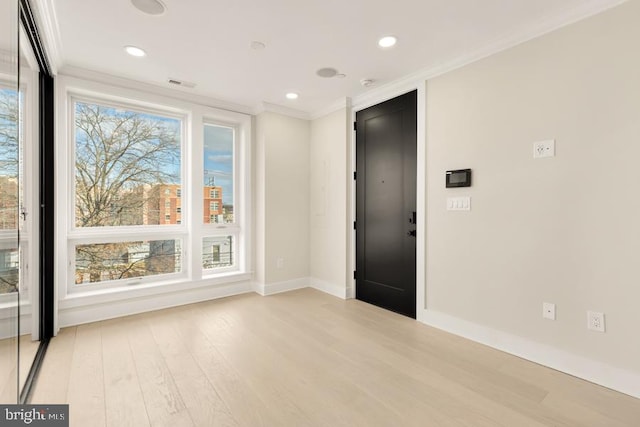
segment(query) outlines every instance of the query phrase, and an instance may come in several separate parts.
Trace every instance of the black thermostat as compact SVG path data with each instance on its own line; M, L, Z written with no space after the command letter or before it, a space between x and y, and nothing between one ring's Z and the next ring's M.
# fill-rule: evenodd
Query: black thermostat
M446 188L465 187L471 187L471 169L461 169L459 170L451 170L446 172Z

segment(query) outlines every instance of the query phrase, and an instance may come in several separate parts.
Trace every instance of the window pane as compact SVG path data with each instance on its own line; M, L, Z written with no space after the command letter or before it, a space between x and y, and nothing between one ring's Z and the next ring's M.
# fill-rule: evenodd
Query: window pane
M203 193L204 203L204 210L203 215L204 223L234 223L234 187L233 176L234 154L234 144L235 132L233 128L209 124L204 126L204 189Z
M75 277L75 283L80 284L158 275L179 272L181 271L181 240L159 240L157 241L132 241L126 242L80 245L76 246Z
M18 93L13 89L0 86L0 230L17 230L18 224L19 188L18 184L19 166L19 157L20 153L18 141L19 136L18 129L19 106L18 101Z
M130 225L175 224L175 219L168 222L162 220L167 204L176 206L174 199L180 197L181 155L181 120L84 102L75 102L75 223L77 227L126 226Z
M0 251L0 294L15 292L16 293L19 279L19 252L17 248L2 248ZM0 243L0 248L7 245ZM15 245L15 236L13 239Z
M234 266L233 236L217 236L215 237L205 237L203 240L203 254L202 265L204 269L213 269Z

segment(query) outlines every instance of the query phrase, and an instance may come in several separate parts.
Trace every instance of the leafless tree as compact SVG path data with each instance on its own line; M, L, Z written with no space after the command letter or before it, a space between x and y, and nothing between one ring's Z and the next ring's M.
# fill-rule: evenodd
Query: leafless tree
M0 87L0 176L16 176L19 157L18 148L18 126L19 112L17 91Z
M179 131L174 124L140 113L119 110L86 103L76 103L76 225L80 227L127 225L142 225L142 211L149 203L149 190L152 186L177 180L175 164L179 163Z
M76 226L83 227L159 224L157 216L149 213L155 209L159 199L158 186L165 183L176 183L179 172L180 150L180 129L175 120L166 120L146 114L78 102L76 106L75 122L76 132L75 157L76 183L75 200ZM76 257L84 262L82 271L88 274L91 282L143 276L148 268L148 260L157 256L151 252L146 260L130 260L127 255L130 250L128 243L85 245L78 247ZM175 270L175 261L167 260L166 272ZM84 278L78 276L77 281L83 282Z
M0 231L7 233L11 230L16 230L18 225L18 185L17 181L18 175L19 155L18 134L19 118L18 97L15 90L0 87ZM16 249L1 249L0 256L2 263L0 267L0 293L16 292L18 283L18 269L14 266L8 266L5 257L10 257ZM14 239L12 232L5 239L11 240L17 245L17 232Z

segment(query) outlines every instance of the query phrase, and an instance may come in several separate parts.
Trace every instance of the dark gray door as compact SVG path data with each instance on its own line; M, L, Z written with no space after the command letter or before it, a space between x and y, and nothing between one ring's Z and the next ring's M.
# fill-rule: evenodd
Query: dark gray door
M357 165L356 186L356 298L363 301L415 318L416 314L416 168L417 126L417 93L414 91L356 113L356 161Z

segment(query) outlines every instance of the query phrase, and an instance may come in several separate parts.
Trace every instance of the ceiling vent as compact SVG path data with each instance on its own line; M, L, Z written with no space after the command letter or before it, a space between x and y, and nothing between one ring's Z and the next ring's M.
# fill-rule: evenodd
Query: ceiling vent
M168 78L167 82L172 85L190 88L194 88L196 86L195 83L183 81L178 79Z

